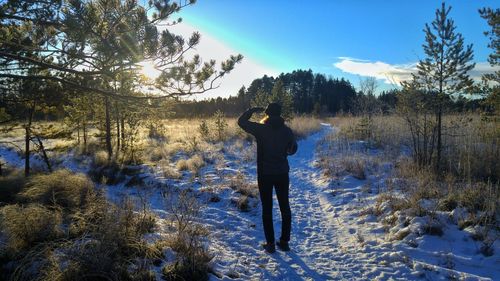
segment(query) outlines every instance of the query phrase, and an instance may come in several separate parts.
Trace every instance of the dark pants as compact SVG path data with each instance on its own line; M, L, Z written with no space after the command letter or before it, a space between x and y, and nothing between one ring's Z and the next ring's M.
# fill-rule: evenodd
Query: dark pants
M272 199L273 191L273 186L275 188L282 219L282 223L281 236L280 240L288 242L290 240L291 224L291 213L288 196L289 192L289 174L271 175L263 175L258 177L258 184L261 202L262 204L262 213L263 225L266 239L268 243L275 243L272 213L273 197Z

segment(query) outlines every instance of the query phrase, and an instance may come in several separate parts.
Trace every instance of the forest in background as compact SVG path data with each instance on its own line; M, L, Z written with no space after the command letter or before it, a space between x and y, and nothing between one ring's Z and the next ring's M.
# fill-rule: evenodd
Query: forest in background
M321 130L320 120L334 124L338 130L317 142L324 150L318 162L321 179L336 180L347 175L366 182L365 193L375 192L377 199L361 215L373 215L388 228L389 239L403 240L416 246L412 238L447 233L440 219L461 212L454 222L461 232L467 230L480 245L476 256L495 258L500 200L498 182L499 171L500 47L500 9L483 8L478 13L492 29L483 32L489 38L492 51L488 61L495 71L483 76L481 82L472 80L468 73L474 68L473 51L450 19L450 7L444 4L436 10L436 19L424 28L424 57L419 62L415 73L397 89L377 94L378 84L376 78L362 78L358 89L349 81L303 70L258 78L231 97L195 102L185 98L212 90L244 58L237 54L220 63L192 54L201 38L196 32L187 39L158 28L159 23L176 24L170 17L196 1L151 1L143 4L136 1L38 0L28 1L13 0L0 3L0 167L1 205L0 262L2 278L17 280L73 280L87 276L112 280L153 280L160 276L167 280L192 279L206 280L212 271L207 227L201 223L197 195L204 194L210 203L223 202L228 210L250 211L258 200L256 187L250 183L254 176L238 170L244 165L254 165L255 143L237 127L233 117L252 106L264 106L271 102L281 102L289 125L301 139ZM393 183L371 188L368 179L388 164L394 169ZM162 72L158 78L151 79L142 75L140 63L148 60ZM212 187L203 171L212 169L219 174L232 159L231 175L221 175ZM131 197L109 198L105 191L117 186L123 191L131 191ZM426 221L414 231L407 228L415 217ZM165 202L163 209L151 210L150 198ZM152 242L146 238L159 233L165 235ZM379 151L383 155L373 160L371 151ZM208 184L202 191L198 180Z
M265 76L255 79L247 88L243 86L238 93L227 98L220 97L197 101L182 101L173 105L174 117L203 117L210 116L219 110L229 116L236 116L253 105L262 105L272 98L275 85L290 95L288 105L295 114L312 114L316 116L329 116L350 114L358 116L365 114L391 114L395 113L398 100L398 94L403 94L402 90L397 88L390 90L377 91L380 86L375 78L360 78L360 86L357 90L349 80L333 78L323 74L315 73L311 70L297 70L290 73L282 73L277 78ZM454 97L448 97L447 102L448 112L491 112L495 109L486 99L485 95L478 94L471 98L461 94Z

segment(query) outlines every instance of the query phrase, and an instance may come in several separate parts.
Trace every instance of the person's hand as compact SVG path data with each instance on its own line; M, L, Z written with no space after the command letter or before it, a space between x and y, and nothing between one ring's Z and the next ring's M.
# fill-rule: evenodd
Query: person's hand
M261 107L253 107L252 109L251 107L251 112L254 113L259 113L264 111L265 109Z

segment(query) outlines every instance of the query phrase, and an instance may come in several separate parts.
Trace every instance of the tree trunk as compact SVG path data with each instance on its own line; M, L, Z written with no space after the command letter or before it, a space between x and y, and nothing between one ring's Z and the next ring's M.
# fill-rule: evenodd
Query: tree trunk
M120 117L119 110L117 104L115 104L115 108L116 122L116 127L117 133L116 137L117 145L117 156L119 151L120 151L121 145L120 138L121 140L120 125Z
M77 125L77 143L79 146L80 142L80 122L78 122Z
M436 172L439 172L440 168L441 159L442 147L442 104L440 103L439 105L437 123L438 121L437 128L437 151L436 168Z
M31 133L31 129L32 121L36 105L34 101L31 108L30 108L28 117L28 121L25 127L25 177L28 177L30 174L30 147Z
M109 97L105 96L105 126L106 134L105 139L106 143L106 147L108 154L108 159L111 159L112 155L113 155L111 139L111 123L110 108L110 104Z
M120 118L121 128L121 136L122 150L126 149L125 148L125 120L122 115Z
M30 127L28 124L25 128L25 177L28 177L30 173L30 137L31 139L30 131Z
M51 172L52 172L52 168L47 154L45 148L41 139L39 136L36 136L36 138L39 144L41 152L42 152L42 156L47 166L48 171Z
M87 143L87 136L86 125L86 121L85 118L82 122L82 127L83 139L83 143L84 147L83 149L84 153L86 153Z

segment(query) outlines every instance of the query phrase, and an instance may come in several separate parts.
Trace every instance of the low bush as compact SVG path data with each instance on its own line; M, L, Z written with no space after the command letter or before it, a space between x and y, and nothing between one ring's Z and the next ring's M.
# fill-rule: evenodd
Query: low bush
M7 236L7 249L13 253L17 253L33 246L38 243L54 239L62 235L60 227L62 220L61 213L50 209L39 204L31 204L24 206L14 204L3 207L0 211L0 223L2 227L2 232Z
M389 192L379 195L378 201L383 202L387 202L391 206L393 211L406 209L407 213L417 216L433 215L438 211L442 211L451 212L455 210L463 210L465 217L456 218L455 221L460 229L478 225L491 229L498 225L498 215L500 208L500 189L498 185L490 182L465 182L459 179L455 178L453 174L449 174L445 176L439 176L429 169L420 169L411 161L402 161L398 163L394 180L397 180L397 188L392 191L402 192L403 196L388 196ZM435 228L429 228L429 233L440 235L439 227Z
M253 198L257 198L258 196L258 188L254 185L249 184L245 184L238 187L237 187L236 191L240 193L245 196L247 196Z
M93 181L101 183L111 184L115 184L125 179L120 172L120 166L114 158L109 159L107 152L101 150L95 153L92 160L92 166L89 172L89 176L91 177Z
M25 189L18 195L23 201L40 203L46 205L56 206L71 210L83 207L89 195L94 192L94 185L90 179L83 174L75 174L67 170L58 170L50 174L40 174L32 177L27 184Z
M198 154L195 154L195 155L188 159L183 159L179 160L176 164L176 168L180 171L188 170L195 174L198 173L199 169L204 166L206 164L202 156Z
M103 167L108 165L110 160L107 152L103 150L98 150L100 151L96 151L93 156L93 165L96 167Z
M130 199L126 199L120 204L110 204L100 191L93 191L94 187L87 177L81 174L74 174L68 171L62 170L46 175L35 175L29 181L26 188L19 196L23 201L34 202L24 206L17 204L6 205L0 209L0 230L6 244L0 256L0 280L61 280L154 280L154 275L151 270L152 264L162 258L162 250L147 243L143 235L153 230L156 226L156 217L150 212L135 210L135 205Z
M182 191L178 197L174 196L170 196L167 203L170 208L172 221L174 224L176 232L171 234L167 241L168 246L177 253L176 260L172 263L165 265L162 270L163 278L166 280L178 281L185 280L208 280L209 264L213 257L208 251L205 245L209 233L207 228L197 222L200 213L201 207L198 201L192 194L187 191Z
M238 197L234 202L239 210L243 212L246 212L250 211L251 208L250 207L249 196L245 195L242 195Z
M60 235L63 239L51 242L55 236L46 234L52 231L37 232L35 237L44 237L46 242L35 248L23 247L26 251L23 258L17 261L18 266L11 276L19 280L58 280L62 281L85 280L155 280L151 271L153 261L161 257L160 250L147 244L142 236L150 225L151 216L142 216L134 211L132 202L128 199L119 205L110 204L101 196L97 196L77 215L72 215L69 230L70 235ZM41 222L45 227L40 229L57 229L62 220L49 217ZM43 207L46 212L53 212ZM37 271L32 270L35 264Z
M230 178L229 184L230 188L231 188L242 195L247 196L253 198L257 198L258 196L258 189L256 185L254 184L250 184L246 178L245 177L243 173L239 172L237 174Z
M158 165L163 173L163 175L165 178L172 179L178 179L182 178L182 175L176 167L171 167L167 161L161 161Z
M365 167L366 163L362 158L354 156L350 157L343 157L341 160L342 164L346 171L350 173L356 178L362 180L366 179Z
M4 176L0 176L0 202L6 203L10 203L15 200L17 195L23 188L26 182L26 178L22 172L15 170Z

